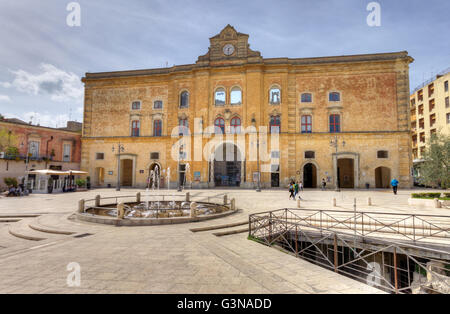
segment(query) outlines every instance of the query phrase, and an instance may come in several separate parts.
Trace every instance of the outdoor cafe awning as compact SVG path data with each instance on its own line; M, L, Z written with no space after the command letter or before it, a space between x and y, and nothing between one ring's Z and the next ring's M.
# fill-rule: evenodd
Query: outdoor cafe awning
M26 172L29 174L46 175L70 176L68 175L88 175L88 173L83 171L75 170L67 170L63 171L47 169L43 169L41 170L34 170Z

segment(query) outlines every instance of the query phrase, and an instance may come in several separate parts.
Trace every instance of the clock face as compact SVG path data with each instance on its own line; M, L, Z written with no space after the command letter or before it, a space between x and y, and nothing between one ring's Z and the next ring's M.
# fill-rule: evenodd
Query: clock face
M231 44L226 44L223 48L223 50L224 54L228 56L233 54L235 50L234 46Z

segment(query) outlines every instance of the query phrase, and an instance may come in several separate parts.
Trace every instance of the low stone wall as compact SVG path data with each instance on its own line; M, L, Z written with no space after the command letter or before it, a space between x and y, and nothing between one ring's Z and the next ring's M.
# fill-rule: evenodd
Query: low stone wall
M441 205L437 205L436 201L433 199L425 199L413 198L409 198L408 201L408 205L413 206L422 207L439 208L443 208L447 206L450 206L450 201L446 201L438 200L438 203Z
M184 217L162 218L130 218L120 219L113 217L102 216L85 213L81 213L77 212L76 215L77 219L82 221L94 223L113 225L122 226L141 226L160 225L175 224L197 222L213 219L221 218L235 213L238 211L236 210L230 210L225 212L216 214L205 215L201 215L194 217L190 217L188 216Z

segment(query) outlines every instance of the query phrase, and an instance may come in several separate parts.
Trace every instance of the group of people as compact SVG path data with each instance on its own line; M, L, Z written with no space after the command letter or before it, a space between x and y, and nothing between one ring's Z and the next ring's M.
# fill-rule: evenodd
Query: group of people
M299 195L299 199L301 199L300 195L299 194L300 191L303 191L303 185L302 181L299 182L291 181L289 185L289 194L290 192L289 199L295 200L297 195ZM390 183L393 189L394 196L395 195L397 195L399 181L395 178L393 179L392 179ZM323 178L321 184L321 189L324 190L326 189L326 182L325 178Z
M291 181L291 182L289 185L289 190L290 194L289 199L291 199L291 198L295 200L297 195L299 195L299 199L301 199L301 197L299 194L300 191L303 191L303 184L300 180L300 182L296 181L298 182Z
M24 187L22 184L20 184L16 187L12 186L9 187L8 191L3 194L8 197L17 196L21 196L26 195L29 193L25 192Z
M296 181L298 182L292 181L291 181L289 185L289 190L290 196L289 194L289 199L293 199L295 200L297 195L299 195L299 199L301 199L301 197L299 194L300 191L303 191L303 185L302 181ZM321 184L321 189L324 190L326 189L326 182L325 178L323 178Z

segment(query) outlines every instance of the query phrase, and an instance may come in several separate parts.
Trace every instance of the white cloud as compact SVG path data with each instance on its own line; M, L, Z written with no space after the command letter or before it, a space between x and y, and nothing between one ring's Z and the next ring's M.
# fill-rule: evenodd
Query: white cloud
M0 102L11 102L11 98L7 95L4 95L0 94Z
M12 82L2 82L3 87L13 87L19 91L32 95L42 95L49 94L52 100L60 102L75 101L78 103L82 103L83 97L83 86L80 80L80 77L71 72L66 72L50 64L41 64L39 67L41 71L37 74L33 74L24 70L10 71L16 76Z

